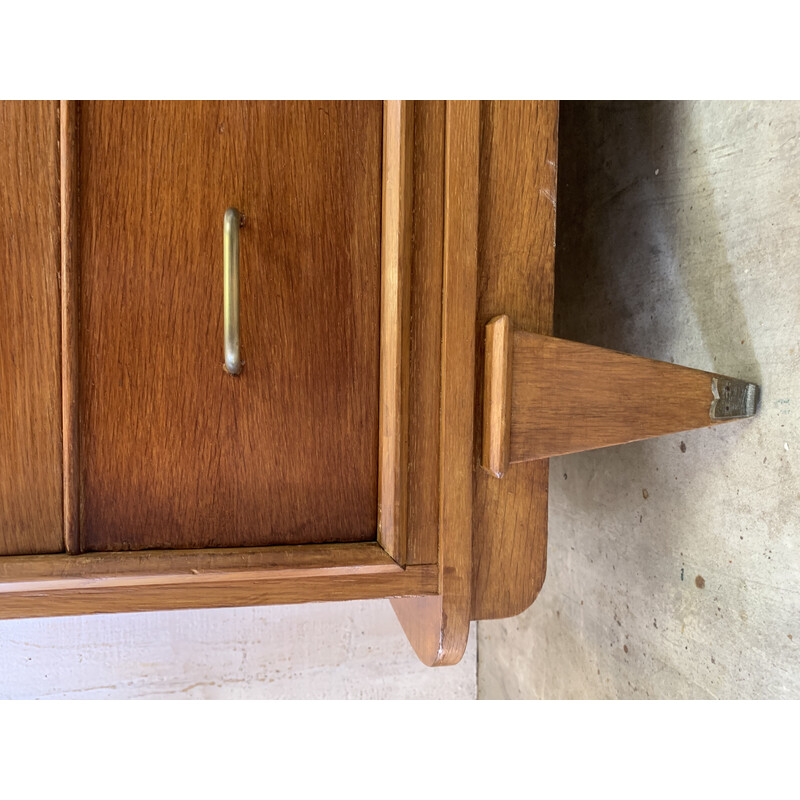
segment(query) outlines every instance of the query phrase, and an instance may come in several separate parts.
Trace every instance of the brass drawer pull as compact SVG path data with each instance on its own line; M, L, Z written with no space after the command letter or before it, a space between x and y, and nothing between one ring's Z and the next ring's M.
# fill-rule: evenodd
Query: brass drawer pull
M241 372L242 364L240 358L240 317L239 304L240 300L239 281L239 231L243 218L237 208L228 208L224 214L223 233L224 303L224 342L225 370L234 376Z

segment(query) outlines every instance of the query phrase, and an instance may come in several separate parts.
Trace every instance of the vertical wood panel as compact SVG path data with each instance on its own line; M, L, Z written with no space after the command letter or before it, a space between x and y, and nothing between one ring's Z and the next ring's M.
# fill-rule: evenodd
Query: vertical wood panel
M408 446L409 360L409 331L412 231L414 121L414 104L409 101L388 101L384 104L383 141L381 263L380 383L379 422L379 459L378 472L379 492L378 541L398 563L404 564L406 559Z
M393 600L393 606L416 652L423 662L432 666L458 663L464 652L469 632L471 601L474 406L475 390L475 323L478 263L478 217L480 110L478 102L460 101L447 103L443 300L441 373L440 530L439 555L440 597Z
M495 316L507 313L513 326L546 336L552 333L554 285L556 171L558 103L550 101L522 102L491 101L482 104L479 252L479 294L477 319L480 330ZM546 564L548 465L546 461L510 465L501 481L481 469L475 470L473 613L474 620L517 615L532 603L544 582ZM483 336L478 338L476 420L482 420ZM481 436L475 440L475 464L481 463Z
M258 548L102 553L23 557L0 560L0 619L90 613L106 613L181 608L201 608L343 600L429 594L437 591L438 577L435 565L400 566L375 542Z
M59 327L58 106L56 102L4 102L0 102L0 318L3 332L0 341L0 555L52 553L63 550L59 362Z
M80 104L75 101L60 101L60 213L61 235L61 361L63 460L63 504L65 549L70 553L80 552L79 399L78 361L79 321L78 206L79 182L78 116Z
M80 114L80 381L81 403L82 539L85 550L232 546L374 540L377 527L377 486L381 153L382 103L367 102L85 103ZM227 206L237 206L247 218L241 233L241 343L244 366L241 376L230 377L222 367L222 217Z
M478 265L480 115L479 102L448 102L447 169L445 188L445 221L442 338L442 394L440 492L440 514L443 542L440 563L444 619L443 662L454 663L463 655L469 628L471 601L473 498L473 470L476 316Z
M439 530L439 477L443 248L444 226L445 105L443 101L417 101L415 105L414 180L414 215L410 342L411 354L409 385L409 450L407 563L412 564L428 564L437 562Z

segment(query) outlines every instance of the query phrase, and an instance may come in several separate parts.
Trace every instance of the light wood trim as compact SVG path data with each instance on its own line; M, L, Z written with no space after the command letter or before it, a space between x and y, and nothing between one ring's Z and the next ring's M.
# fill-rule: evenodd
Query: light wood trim
M475 324L477 289L477 260L480 118L480 104L472 101L452 101L447 103L446 142L444 262L442 337L442 396L441 400L439 598L393 602L393 606L415 651L422 661L431 666L457 663L463 655L469 632L471 604L474 399L475 395Z
M308 545L256 548L234 548L195 550L159 550L91 553L72 556L57 555L12 557L0 559L0 594L41 589L69 590L101 585L108 586L133 585L133 581L143 585L201 584L228 581L320 576L324 574L397 573L403 570L376 543Z
M510 447L511 379L511 351L512 335L510 322L508 316L500 316L487 323L485 336L484 404L482 466L496 477L501 477L508 467Z
M410 567L402 573L368 577L347 575L306 578L299 582L293 578L270 581L256 581L200 586L143 586L85 589L77 592L57 591L0 595L0 619L31 618L89 614L186 609L201 609L373 599L422 595L435 591L436 571L434 566L421 565Z
M377 543L342 544L185 551L159 551L11 557L0 559L0 618L29 617L113 611L253 605L432 594L439 588L436 565L420 565L404 569L394 562Z
M78 239L79 207L78 203L79 171L78 124L79 104L75 101L60 101L60 184L61 218L61 365L62 387L63 473L63 504L65 549L69 553L80 553L79 420L78 387L79 288Z
M379 447L378 484L379 488L378 541L398 563L404 564L406 559L408 440L409 322L412 237L414 109L411 101L386 101L384 105L382 223L381 242L381 315L380 352Z

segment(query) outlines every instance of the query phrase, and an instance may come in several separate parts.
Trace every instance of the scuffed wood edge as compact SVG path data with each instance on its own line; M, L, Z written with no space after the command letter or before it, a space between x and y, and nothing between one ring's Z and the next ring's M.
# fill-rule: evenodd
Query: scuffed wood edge
M504 315L493 318L487 325L485 331L485 355L483 421L482 466L498 479L503 476L509 464L510 440L512 341L511 325L508 316Z
M473 470L475 373L475 339L477 296L477 253L480 123L480 104L472 101L451 101L447 103L446 130L445 213L442 337L442 382L440 452L439 596L393 601L392 605L416 653L425 665L434 666L456 664L463 656L469 633L471 602Z
M412 245L414 107L412 101L386 101L384 105L381 258L380 384L379 413L378 522L378 541L398 564L406 564L407 540L408 404L410 338L409 333L410 280Z
M81 552L80 531L79 442L78 361L79 313L79 163L78 118L80 111L79 102L62 100L60 105L60 188L61 242L61 368L63 472L63 513L65 550L69 553Z
M238 607L376 599L432 594L436 591L436 571L434 566L420 564L395 573L375 575L326 575L306 577L300 580L292 576L269 580L258 579L220 582L216 584L94 587L72 591L31 592L0 596L0 619L31 618L144 611Z
M9 557L0 559L0 618L140 610L143 606L165 608L211 607L250 604L288 603L433 594L438 590L438 576L435 564L403 568L396 564L377 543L358 543L257 548L239 548L184 551L157 551ZM100 596L102 604L93 603Z

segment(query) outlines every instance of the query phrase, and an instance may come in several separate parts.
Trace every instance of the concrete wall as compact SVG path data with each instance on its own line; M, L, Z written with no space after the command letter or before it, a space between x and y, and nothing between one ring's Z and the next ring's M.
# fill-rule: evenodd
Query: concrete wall
M800 103L562 104L556 296L558 336L761 382L761 408L755 420L551 460L548 574L543 591L531 609L517 619L479 624L479 696L487 698L747 698L800 697L800 422Z
M293 606L120 614L50 619L0 621L0 698L193 699L474 699L476 695L476 638L474 630L465 658L457 667L433 670L422 666L410 648L387 600Z

